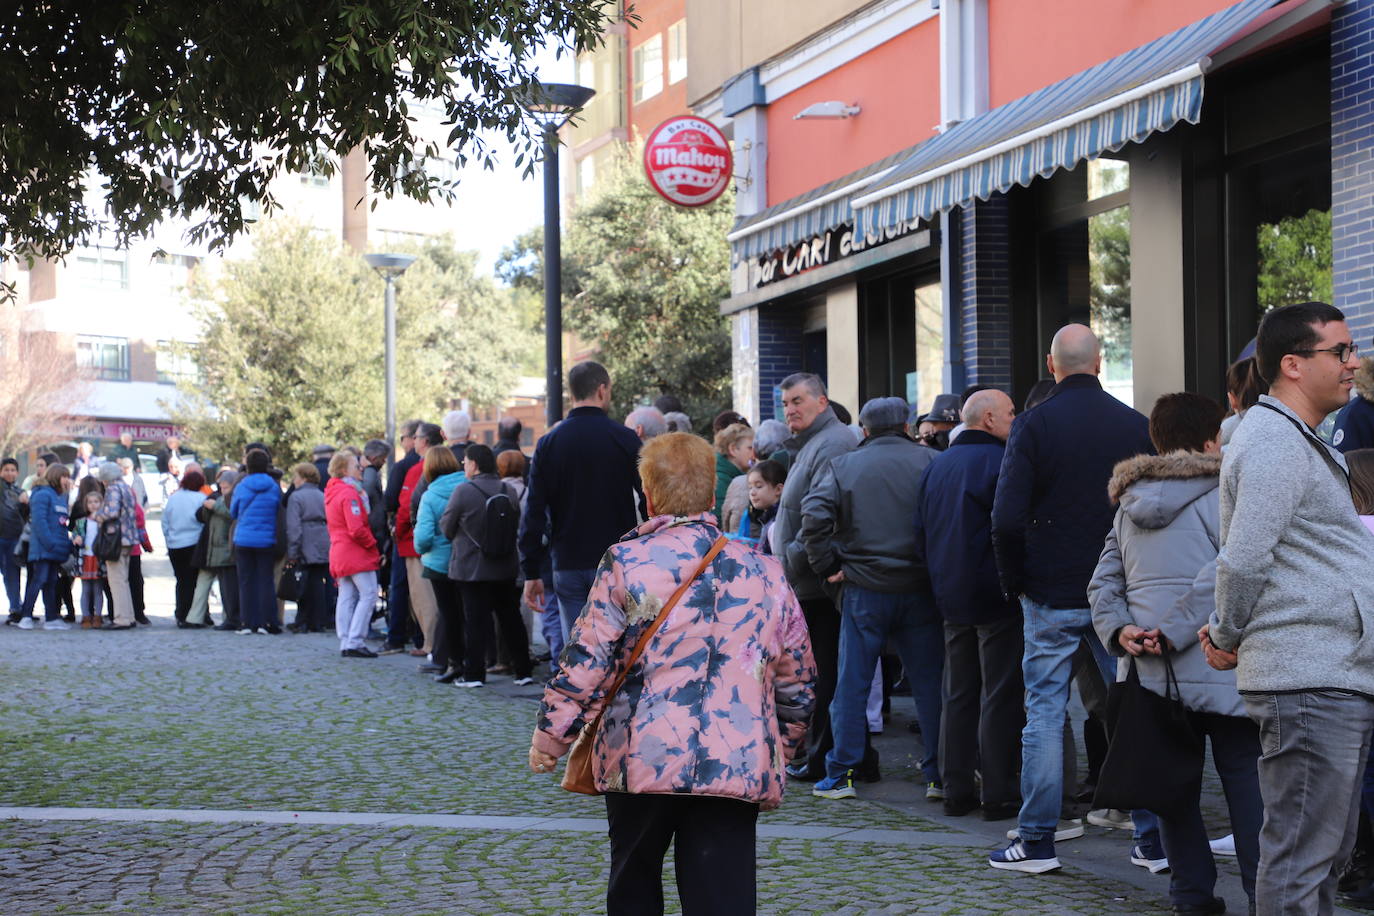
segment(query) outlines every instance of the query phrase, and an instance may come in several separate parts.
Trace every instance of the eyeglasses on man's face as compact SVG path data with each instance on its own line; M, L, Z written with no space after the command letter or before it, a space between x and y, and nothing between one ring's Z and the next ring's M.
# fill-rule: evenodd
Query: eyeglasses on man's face
M1359 348L1356 343L1342 343L1328 348L1312 349L1303 349L1291 351L1296 355L1315 355L1321 353L1329 353L1335 356L1340 363L1345 363L1358 356Z

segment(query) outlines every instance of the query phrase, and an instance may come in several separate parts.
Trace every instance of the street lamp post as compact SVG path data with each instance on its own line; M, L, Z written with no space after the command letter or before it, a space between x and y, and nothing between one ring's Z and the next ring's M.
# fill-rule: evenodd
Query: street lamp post
M594 89L568 84L540 83L525 98L523 104L526 111L540 122L543 128L544 208L544 293L546 336L546 422L550 428L562 418L561 234L558 165L559 129L593 97Z
M402 275L414 260L414 256L401 254L376 253L363 256L366 263L380 274L385 280L385 435L390 447L388 454L388 472L394 463L394 452L396 445L396 419L395 306L395 279Z

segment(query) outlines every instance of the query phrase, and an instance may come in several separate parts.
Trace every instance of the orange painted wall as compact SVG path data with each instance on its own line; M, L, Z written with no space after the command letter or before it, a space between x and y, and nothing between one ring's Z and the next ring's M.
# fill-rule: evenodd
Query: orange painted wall
M939 118L939 20L931 19L773 102L768 108L768 201L770 206L808 191L934 135ZM812 103L833 100L859 105L863 111L854 118L831 120L793 120L794 115Z
M686 0L636 0L633 11L641 18L637 27L631 26L628 35L626 99L630 100L630 136L644 138L659 123L669 117L690 113L686 101L687 81L685 77L675 83L669 83L668 56L670 51L668 27L686 17ZM636 105L633 101L633 50L656 34L660 35L663 46L662 73L664 90Z
M1028 0L989 0L989 84L990 106L994 108L1137 47L1234 4L1237 0L1056 0L1052 3L1039 3Z

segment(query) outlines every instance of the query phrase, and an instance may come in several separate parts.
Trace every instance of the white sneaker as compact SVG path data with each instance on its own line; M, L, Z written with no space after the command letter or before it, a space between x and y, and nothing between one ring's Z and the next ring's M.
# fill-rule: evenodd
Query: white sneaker
M24 617L17 624L18 628L24 630L31 630L35 628L35 624L32 617Z
M1085 833L1082 819L1076 818L1074 819L1061 819L1057 825L1054 838L1056 842L1060 842L1083 837ZM1018 827L1008 830L1006 835L1009 840L1018 840L1020 836Z
M43 625L43 630L71 630L71 625L59 618L52 620L46 620Z
M527 686L535 683L535 680L531 675L523 678L518 678L513 681L514 686Z
M1148 869L1153 874L1169 871L1170 867L1167 857L1149 858L1149 853L1142 847L1137 845L1132 847L1130 857L1132 864Z
M1237 856L1233 834L1229 834L1223 837L1210 841L1209 845L1213 854L1222 856L1233 857Z
M260 627L259 628L255 628L252 632L257 635L270 635L268 629Z
M480 688L484 687L484 682L480 681L471 681L460 679L453 681L453 686L457 688Z
M237 635L250 635L254 632L252 628L242 628L235 631Z
M1111 829L1134 830L1133 820L1129 812L1117 809L1098 809L1089 812L1086 818L1087 824Z

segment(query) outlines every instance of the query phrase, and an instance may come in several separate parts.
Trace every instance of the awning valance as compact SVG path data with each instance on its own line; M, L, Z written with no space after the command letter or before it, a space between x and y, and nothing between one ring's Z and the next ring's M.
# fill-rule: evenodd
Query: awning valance
M732 246L732 259L736 261L784 248L849 222L854 218L849 204L853 197L883 177L884 173L905 160L917 149L919 145L904 149L810 191L738 220L727 237Z
M928 219L938 212L1030 182L1170 128L1182 121L1197 123L1201 114L1204 75L1211 55L1273 7L1276 0L1247 0L1068 78L954 126L924 144L851 201L859 231L872 232L917 219Z

